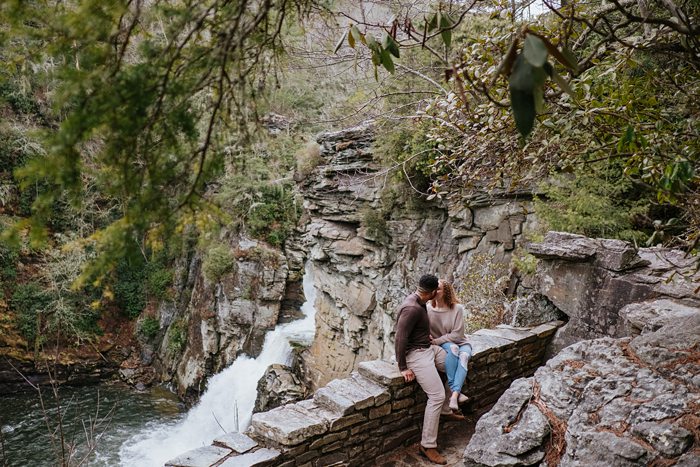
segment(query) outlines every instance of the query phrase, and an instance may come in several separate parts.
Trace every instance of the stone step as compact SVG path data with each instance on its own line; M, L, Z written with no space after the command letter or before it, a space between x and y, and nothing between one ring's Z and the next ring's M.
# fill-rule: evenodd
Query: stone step
M257 446L257 442L256 442L244 434L237 432L230 432L214 440L214 445L231 449L237 453L242 454Z
M275 461L281 456L281 452L275 449L264 448L238 456L228 458L226 461L219 465L219 467L259 467L276 465Z
M313 399L315 403L332 411L341 413L343 415L347 415L356 410L355 402L340 388L332 388L327 386L317 390L314 395Z
M219 462L233 452L230 449L217 446L205 446L188 451L165 463L165 467L208 467Z
M374 397L374 406L380 406L392 399L389 390L385 387L380 385L373 380L361 375L357 372L352 372L351 377L357 385Z
M253 415L250 430L252 434L269 439L280 445L291 446L295 445L311 437L322 434L328 431L328 421L318 417L313 416L309 413L302 413L292 408L293 403L265 412L257 413Z
M378 383L382 386L390 388L395 388L406 384L405 380L398 369L397 365L384 360L376 360L372 361L361 362L358 367L359 374L369 379Z

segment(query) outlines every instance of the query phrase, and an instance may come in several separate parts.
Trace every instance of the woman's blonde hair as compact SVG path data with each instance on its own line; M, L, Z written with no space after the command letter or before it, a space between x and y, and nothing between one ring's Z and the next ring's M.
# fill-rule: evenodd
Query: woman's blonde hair
M458 300L454 289L451 283L441 279L439 282L443 285L443 300L446 306L451 309L458 303ZM432 304L435 308L437 305L436 300L432 300Z

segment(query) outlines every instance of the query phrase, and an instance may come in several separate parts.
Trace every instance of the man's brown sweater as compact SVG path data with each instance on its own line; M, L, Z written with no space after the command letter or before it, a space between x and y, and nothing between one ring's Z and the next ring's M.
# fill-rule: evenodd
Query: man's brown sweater
M409 351L420 348L430 348L429 321L426 306L420 303L418 294L414 293L406 297L399 310L395 330L395 354L400 371L406 370L406 355Z

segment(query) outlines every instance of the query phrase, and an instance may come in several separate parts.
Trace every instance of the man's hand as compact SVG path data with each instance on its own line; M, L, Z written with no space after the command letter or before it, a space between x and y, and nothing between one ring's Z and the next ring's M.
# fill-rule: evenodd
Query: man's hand
M401 373L403 376L405 381L408 382L415 380L415 376L414 372L410 369L406 369L406 370L401 371Z

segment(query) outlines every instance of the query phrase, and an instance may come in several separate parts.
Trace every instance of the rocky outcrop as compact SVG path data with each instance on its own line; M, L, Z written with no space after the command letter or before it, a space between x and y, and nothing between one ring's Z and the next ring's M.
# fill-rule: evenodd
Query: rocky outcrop
M307 388L299 378L292 368L281 364L272 364L266 371L262 378L258 381L257 388L257 396L254 408L254 413L270 410L283 405L301 400L306 397Z
M613 465L617 466L658 465L698 465L700 461L700 349L700 309L696 308L653 332L646 332L634 338L603 338L577 343L565 349L536 372L534 377L515 381L489 413L482 417L477 424L475 433L465 451L464 457L466 466L526 466L546 461L547 465L575 466L580 465ZM628 315L638 316L628 308Z
M316 276L316 286L319 292L316 304L317 331L309 362L317 387L335 378L349 374L360 361L376 358L389 358L393 353L392 335L396 309L404 297L415 288L415 282L421 274L429 272L451 280L461 280L474 260L507 263L515 246L522 242L522 230L533 221L528 196L506 195L448 202L441 201L410 208L408 199L400 199L390 205L383 197L388 175L374 160L372 147L374 135L370 125L322 135L318 138L321 164L299 183L308 220L306 232Z
M528 250L539 259L536 276L538 290L560 310L568 316L568 324L558 331L552 344L551 354L575 342L601 337L621 337L630 335L630 329L625 325L621 311L625 305L653 299L666 299L678 306L700 307L700 295L693 292L700 280L700 273L697 268L699 257L660 247L636 249L630 243L618 240L593 239L568 233L549 232L543 242L529 245Z
M160 304L153 314L159 323L161 339L156 341L156 347L142 353L142 363L152 363L159 371L161 381L171 381L180 396L197 396L204 388L207 377L230 365L240 353L256 356L261 349L266 332L274 327L279 321L284 300L288 298L288 283L294 284L301 279L298 261L293 264L294 277L290 278L287 257L281 252L257 241L230 235L222 240L230 249L233 264L229 271L213 281L202 272L202 257L197 253L183 261L178 270L175 299Z

